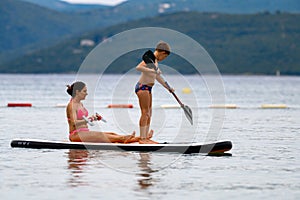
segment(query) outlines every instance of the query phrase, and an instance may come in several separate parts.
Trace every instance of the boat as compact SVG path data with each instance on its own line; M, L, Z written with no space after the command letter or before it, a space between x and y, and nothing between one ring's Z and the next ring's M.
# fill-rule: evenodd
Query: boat
M114 143L101 143L79 142L59 141L55 141L35 139L13 139L11 142L11 147L16 148L22 148L45 149L76 149L99 150L110 150L125 151L148 152L172 152L188 154L195 153L223 153L229 151L232 147L232 141L223 141L211 143L204 144L198 143L168 143L150 144L128 143L130 144Z

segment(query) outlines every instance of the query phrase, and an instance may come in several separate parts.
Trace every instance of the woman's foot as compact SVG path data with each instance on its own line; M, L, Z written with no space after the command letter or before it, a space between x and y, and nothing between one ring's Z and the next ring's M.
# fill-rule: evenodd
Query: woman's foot
M154 131L151 129L148 134L147 137L147 139L149 139L153 137Z
M124 136L126 137L130 137L123 142L125 143L131 143L138 142L140 139L140 137L135 137L136 132L134 130L133 133L130 135Z
M123 136L124 140L124 141L122 142L127 143L132 139L135 137L135 130L132 134Z
M151 129L148 134L147 140L148 139L151 143L152 144L157 144L159 143L150 139L153 137L154 131Z

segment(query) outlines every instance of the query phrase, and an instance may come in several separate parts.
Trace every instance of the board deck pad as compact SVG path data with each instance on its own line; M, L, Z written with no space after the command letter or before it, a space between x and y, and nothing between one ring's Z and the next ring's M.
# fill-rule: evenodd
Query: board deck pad
M223 153L230 150L232 147L231 141L224 141L205 144L197 143L171 143L149 144L144 144L132 143L128 144L116 143L100 143L78 142L56 141L45 140L31 139L15 139L11 141L11 147L16 148L22 148L45 149L77 149L100 150L106 150L127 151L150 152L173 152L189 154L192 153Z

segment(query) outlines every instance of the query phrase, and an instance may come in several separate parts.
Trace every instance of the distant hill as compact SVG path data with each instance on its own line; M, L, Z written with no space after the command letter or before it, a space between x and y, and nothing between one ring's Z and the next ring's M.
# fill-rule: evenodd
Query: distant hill
M265 13L288 12L299 13L300 9L299 0L174 0L170 1L162 0L131 0L112 7L108 6L102 7L94 4L85 11L84 5L73 5L57 0L0 0L0 27L2 28L0 32L0 64L32 52L55 45L67 38L75 37L83 33L107 27L114 25L144 18L157 16L182 11L216 12L229 13ZM77 7L73 12L69 12L74 8L73 6Z
M74 36L86 31L90 31L96 27L104 27L117 22L120 20L106 20L108 16L104 16L100 17L96 14L86 13L78 13L76 14L60 12L38 6L35 4L17 0L0 0L0 25L1 29L0 36L0 63L38 49L47 47L57 43L68 37Z
M38 49L49 46L67 37L73 36L82 32L93 29L97 25L101 26L101 20L93 24L88 22L85 16L75 15L63 13L48 9L33 4L15 0L0 0L0 25L1 29L0 34L0 60L3 61L32 51Z
M155 13L166 13L182 11L187 11L210 12L217 12L233 14L250 14L261 12L277 12L275 11L298 13L300 12L300 5L299 0L174 0L170 1L162 0L129 0L115 7L121 10L125 10L129 8L135 8L136 11L150 12Z
M59 0L21 0L23 1L33 3L41 6L44 7L58 11L65 12L80 12L97 9L105 9L110 7L108 6L96 4L71 4L67 2Z
M271 12L281 11L290 12L300 12L300 4L298 0L174 0L170 1L162 0L129 0L125 2L115 6L116 9L124 11L132 10L156 13L166 13L182 11L214 12L231 13L239 14L254 13L266 11ZM80 11L92 9L105 8L109 9L109 6L98 5L76 4L71 4L58 0L22 0L25 1L32 2L45 7L60 11Z
M83 60L93 47L81 45L80 41L87 39L92 41L96 44L102 41L102 39L126 30L139 27L152 26L164 27L177 30L188 35L203 45L213 58L222 74L275 74L276 70L280 70L282 74L289 74L300 75L300 48L298 44L300 43L300 28L299 24L300 18L300 14L290 14L277 12L276 14L265 13L246 15L236 15L212 13L184 12L180 13L167 14L158 17L148 18L121 24L89 33L64 42L54 47L36 52L1 66L0 71L10 73L18 72L21 73L57 73L76 72L78 68ZM110 73L123 73L135 66L140 59L141 52L133 52L115 61L107 72ZM180 72L184 74L195 73L189 63L172 54L166 61L168 65L173 67Z

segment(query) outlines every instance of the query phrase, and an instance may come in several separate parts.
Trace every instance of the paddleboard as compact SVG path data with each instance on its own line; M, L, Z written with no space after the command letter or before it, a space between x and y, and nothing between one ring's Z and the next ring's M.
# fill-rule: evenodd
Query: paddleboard
M126 151L149 152L172 152L189 154L192 153L223 153L230 150L232 147L231 141L224 141L212 143L205 144L197 143L171 143L149 144L144 144L132 143L128 144L116 143L101 143L75 142L59 141L55 141L32 139L15 139L11 141L11 147L18 148L48 149L77 149L100 150L109 150Z

